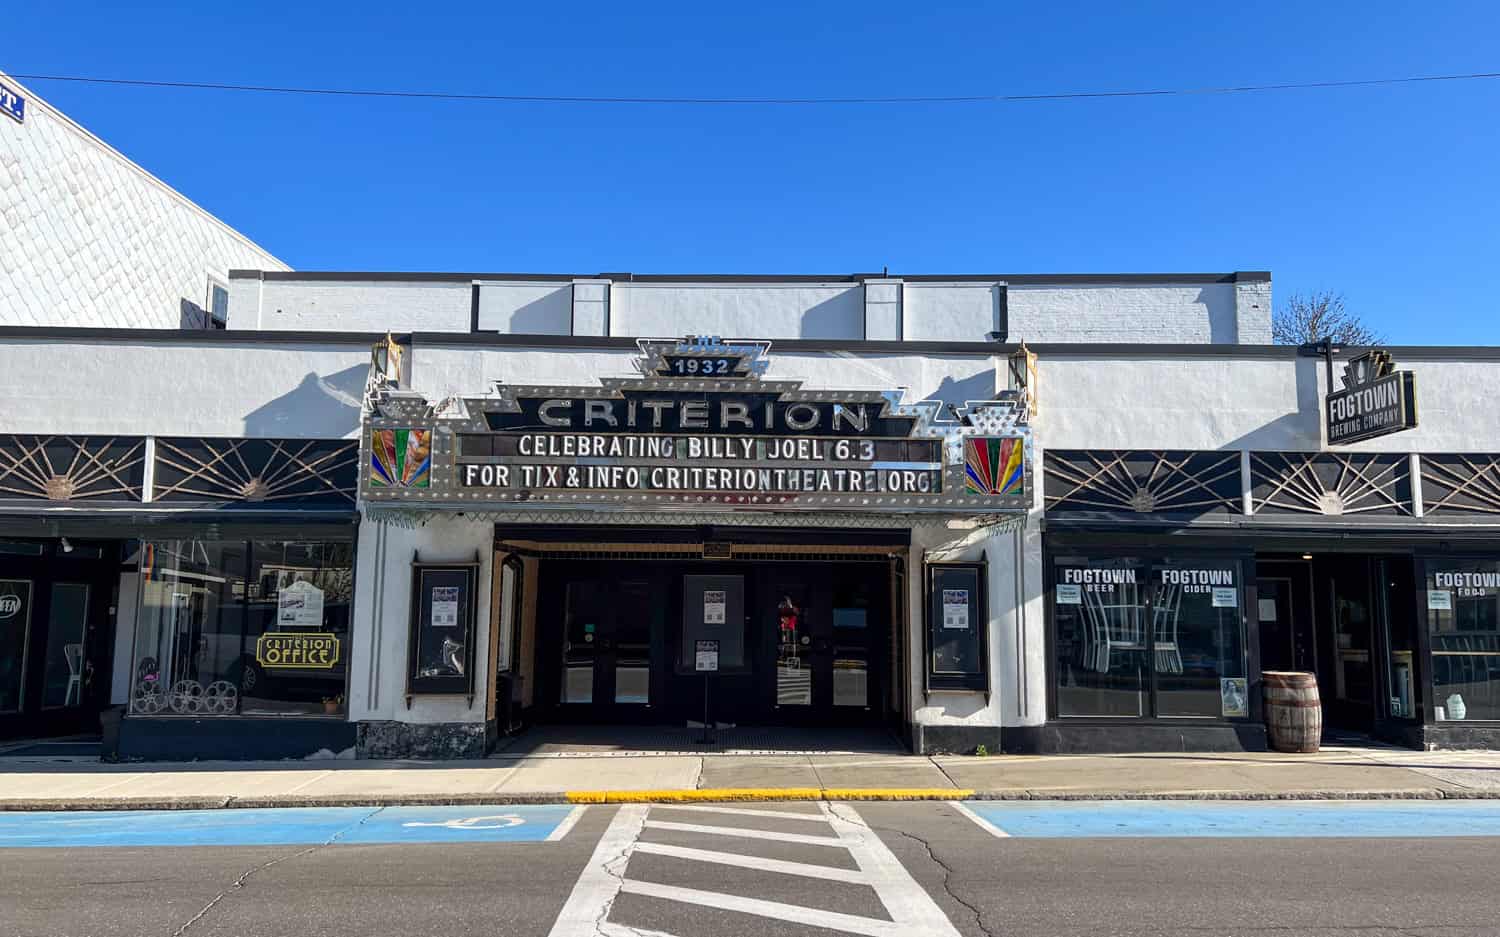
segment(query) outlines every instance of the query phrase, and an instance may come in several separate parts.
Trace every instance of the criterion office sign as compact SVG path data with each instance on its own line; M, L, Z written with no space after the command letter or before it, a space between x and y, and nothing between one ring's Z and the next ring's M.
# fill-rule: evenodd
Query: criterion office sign
M1391 355L1383 351L1371 351L1348 361L1342 377L1343 388L1328 394L1326 400L1327 444L1336 445L1357 442L1417 427L1416 378L1412 372L1395 370Z
M593 386L532 386L497 383L489 396L457 398L435 405L413 391L377 384L362 432L361 494L370 503L466 505L484 503L676 507L997 512L1022 513L1029 505L1030 438L1024 395L1012 390L960 407L957 419L943 420L936 400L905 404L898 390L809 390L801 382L765 380L770 342L691 338L680 340L641 340L636 378L600 377Z

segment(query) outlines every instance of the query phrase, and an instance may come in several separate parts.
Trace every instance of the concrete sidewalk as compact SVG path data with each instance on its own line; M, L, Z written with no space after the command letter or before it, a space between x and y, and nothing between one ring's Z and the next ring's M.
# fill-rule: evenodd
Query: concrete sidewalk
M868 799L1255 799L1500 798L1500 752L1420 752L1384 747L1328 748L1318 754L1233 753L1017 756L926 756L870 754L726 755L645 754L496 756L483 760L450 762L362 761L106 764L65 759L0 758L0 810L227 807L707 800Z

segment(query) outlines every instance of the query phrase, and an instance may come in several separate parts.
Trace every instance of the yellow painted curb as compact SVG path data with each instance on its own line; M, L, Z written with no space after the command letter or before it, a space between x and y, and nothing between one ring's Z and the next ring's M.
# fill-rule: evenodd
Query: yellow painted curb
M726 788L722 789L696 789L567 791L565 795L568 802L578 804L742 802L808 801L902 801L967 799L974 794L974 790L942 788L850 788L832 789L810 788Z

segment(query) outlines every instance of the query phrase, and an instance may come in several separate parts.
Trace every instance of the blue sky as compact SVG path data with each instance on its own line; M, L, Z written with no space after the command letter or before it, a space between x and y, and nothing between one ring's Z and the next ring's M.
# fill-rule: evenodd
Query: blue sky
M598 272L1056 272L1273 270L1277 294L1335 288L1394 343L1500 344L1500 308L1492 282L1500 255L1500 80L1241 95L1003 104L812 107L700 107L502 104L308 97L32 83L35 90L94 132L298 269ZM532 4L486 3L10 4L0 27L0 70L130 78L541 95L682 96L901 96L1209 86L1500 71L1500 5L1489 3L983 3Z

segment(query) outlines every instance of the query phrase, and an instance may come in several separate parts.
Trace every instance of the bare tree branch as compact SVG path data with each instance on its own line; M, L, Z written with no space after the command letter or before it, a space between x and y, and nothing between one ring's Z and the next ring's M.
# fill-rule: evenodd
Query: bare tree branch
M1347 309L1343 295L1332 291L1292 294L1272 316L1272 337L1276 344L1303 344L1330 339L1336 343L1346 345L1378 345L1385 341L1384 336L1365 324L1359 316Z

